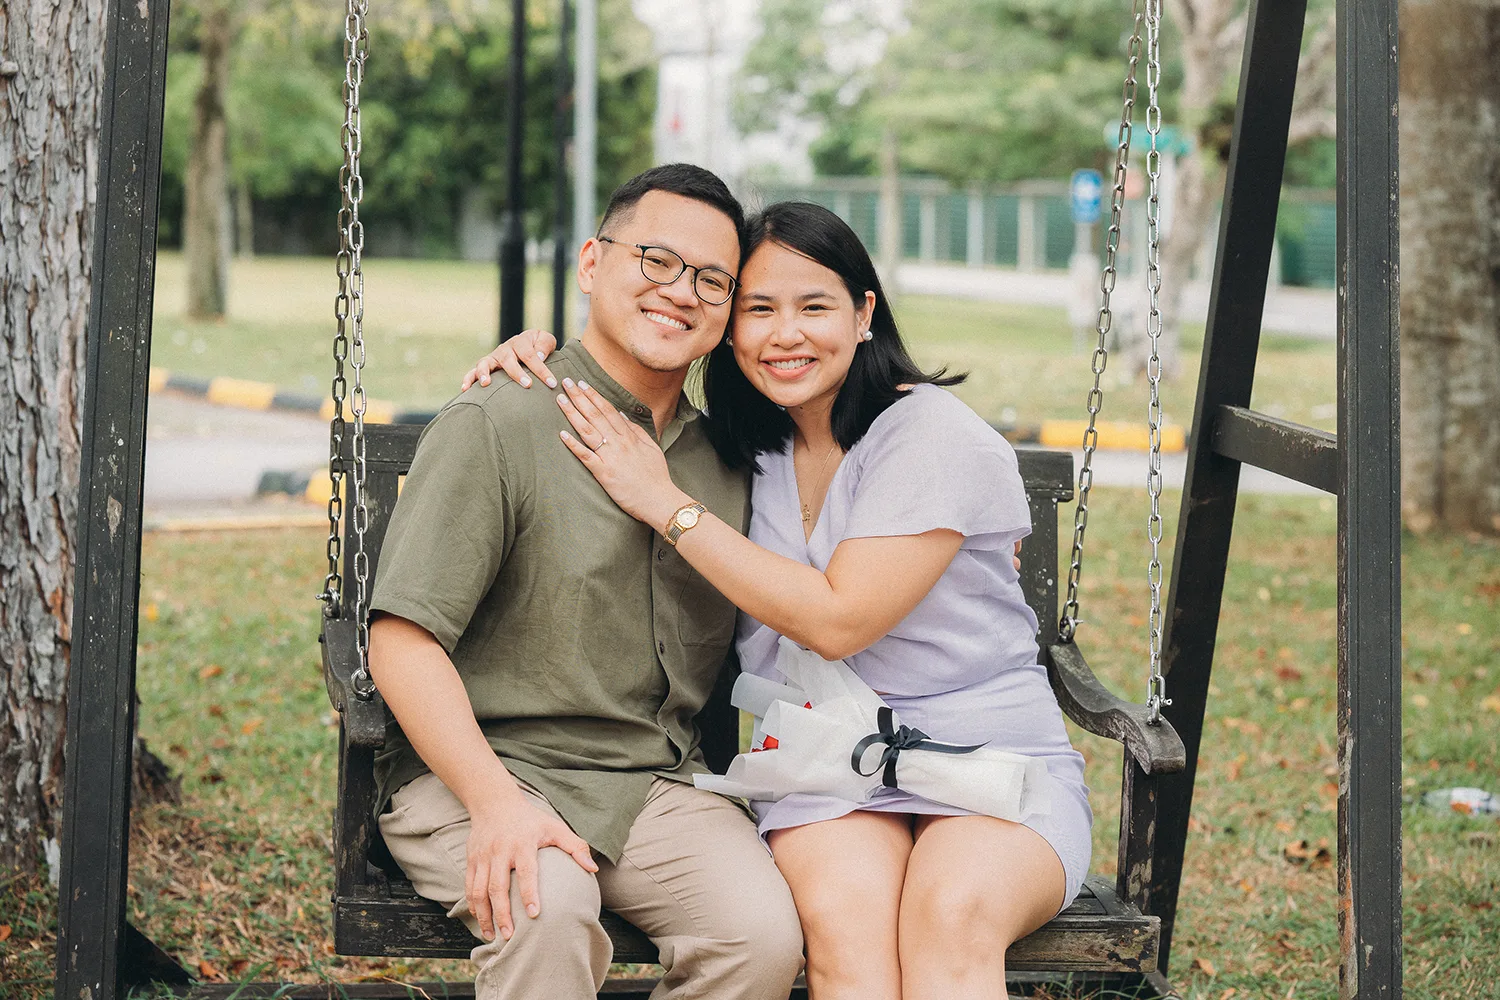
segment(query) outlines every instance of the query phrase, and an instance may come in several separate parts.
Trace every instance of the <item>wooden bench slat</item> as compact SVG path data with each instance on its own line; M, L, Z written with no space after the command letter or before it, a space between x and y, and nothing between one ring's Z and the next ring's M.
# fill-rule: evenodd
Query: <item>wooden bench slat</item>
M1143 915L1115 899L1112 883L1104 877L1091 877L1071 906L1042 928L1012 946L1007 955L1007 968L1019 971L1149 972L1155 970L1160 918ZM392 881L389 892L372 891L367 897L346 897L336 902L337 951L345 955L466 958L476 942L463 924L448 917L441 905L414 895L407 883ZM657 963L658 950L640 930L606 910L600 920L614 946L614 962Z

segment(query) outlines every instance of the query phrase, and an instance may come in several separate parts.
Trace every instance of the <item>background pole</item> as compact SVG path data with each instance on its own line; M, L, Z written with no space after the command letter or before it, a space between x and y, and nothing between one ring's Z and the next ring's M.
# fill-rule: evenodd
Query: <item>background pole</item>
M572 98L569 48L571 28L571 0L561 0L557 73L557 96L555 110L555 142L556 152L553 272L553 316L551 329L560 347L566 338L565 311L569 271L571 234L569 225L568 172L568 110Z
M523 213L522 169L523 115L525 92L526 19L525 0L512 0L512 30L509 69L509 92L507 96L507 193L505 209L501 221L499 338L503 341L520 333L524 327L525 305L525 235Z
M571 249L574 254L593 235L596 222L595 188L596 184L597 86L598 51L597 40L597 0L576 0L576 31L573 175L573 237ZM575 314L576 328L581 330L586 320L588 298L578 291Z

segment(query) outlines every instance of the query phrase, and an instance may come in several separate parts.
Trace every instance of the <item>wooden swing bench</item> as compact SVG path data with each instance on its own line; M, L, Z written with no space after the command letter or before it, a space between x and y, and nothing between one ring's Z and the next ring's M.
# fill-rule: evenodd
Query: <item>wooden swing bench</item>
M1032 977L1120 983L1156 973L1161 918L1144 912L1155 830L1156 776L1184 769L1185 746L1168 723L1149 724L1146 708L1115 697L1097 679L1074 644L1058 641L1057 505L1073 498L1072 456L1065 452L1023 448L1018 454L1035 530L1022 552L1022 581L1026 597L1041 624L1038 639L1053 688L1066 714L1082 728L1122 743L1127 750L1117 878L1090 876L1072 904L1048 924L1009 948L1007 970ZM339 788L334 830L335 884L333 903L336 952L343 955L439 958L467 957L476 941L462 923L447 916L443 906L418 896L384 848L373 814L376 801L373 761L383 743L388 713L379 697L364 701L354 696L351 678L359 662L354 620L343 617L326 619L322 635L325 678L332 705L340 714ZM384 533L397 496L399 479L410 467L421 426L391 425L366 427L366 504L369 515L364 541L373 578ZM721 772L738 749L739 717L726 698L733 670L727 668L715 696L698 718L708 765ZM601 920L613 943L615 962L655 964L659 953L642 932L607 910ZM352 566L355 541L351 518L345 518L345 565ZM352 453L346 438L341 463L352 473Z

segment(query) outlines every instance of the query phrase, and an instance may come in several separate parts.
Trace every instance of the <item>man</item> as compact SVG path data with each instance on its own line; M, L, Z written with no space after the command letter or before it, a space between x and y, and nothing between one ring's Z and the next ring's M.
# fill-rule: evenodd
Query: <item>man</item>
M444 904L476 934L476 993L483 998L593 999L606 974L612 950L598 919L601 903L638 925L659 947L666 972L661 997L785 998L800 966L802 941L790 894L748 818L734 803L692 786L692 773L705 771L693 727L732 641L734 609L681 559L663 536L621 512L558 439L567 423L551 396L501 380L450 401L425 431L384 541L372 598L370 669L396 721L376 769L388 807L379 818L386 844L420 893ZM748 480L720 465L681 389L689 366L723 337L741 251L743 211L717 176L679 163L647 171L620 187L607 207L599 234L580 249L577 281L592 300L586 331L549 360L558 376L588 383L658 437L675 480L731 524L748 522Z

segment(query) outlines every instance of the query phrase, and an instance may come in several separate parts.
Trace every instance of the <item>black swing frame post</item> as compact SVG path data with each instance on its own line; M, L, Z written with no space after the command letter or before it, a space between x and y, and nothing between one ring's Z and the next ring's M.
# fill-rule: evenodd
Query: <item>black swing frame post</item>
M126 922L125 911L134 727L135 675L145 441L169 5L112 0L108 5L100 134L99 172L93 233L90 316L88 324L71 659L69 674L59 897L56 996L105 1000L131 985L151 981L187 984L188 974Z
M1186 745L1188 766L1180 774L1162 775L1149 908L1162 919L1160 953L1163 970L1169 960L1241 463L1249 463L1338 495L1338 840L1340 996L1368 1000L1401 996L1400 574L1396 0L1337 1L1338 232L1337 273L1338 435L1303 427L1249 410L1306 0L1252 0L1184 493L1178 528L1164 655L1174 704L1164 713Z
M1187 746L1187 770L1159 776L1155 842L1144 904L1161 919L1160 969L1146 980L1164 994L1199 745L1241 462L1249 462L1338 494L1339 896L1341 996L1370 1000L1401 996L1400 884L1400 577L1397 323L1396 0L1338 0L1339 63L1338 438L1248 410L1299 46L1287 24L1303 24L1306 0L1252 0L1231 159L1169 604L1164 661L1174 701L1164 714ZM188 974L128 924L125 913L146 408L169 4L109 0L86 380L64 800L56 994L110 1000L147 981L182 990ZM279 996L277 983L224 987L242 996ZM363 985L339 988L353 997L404 991Z

